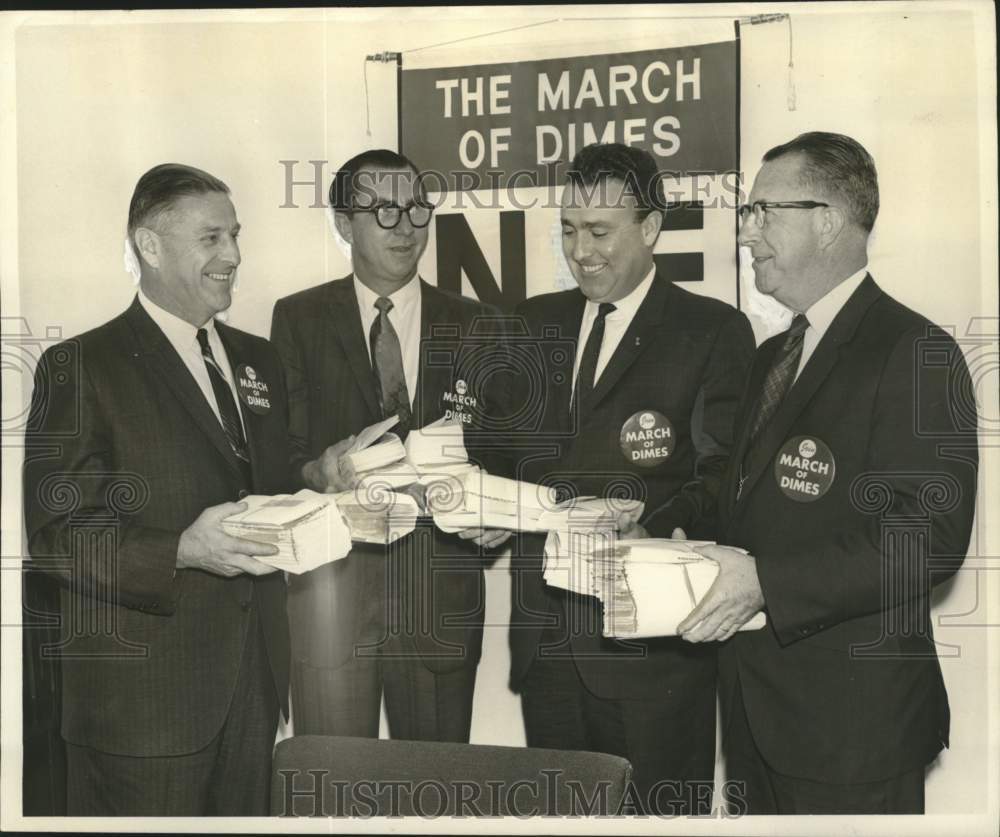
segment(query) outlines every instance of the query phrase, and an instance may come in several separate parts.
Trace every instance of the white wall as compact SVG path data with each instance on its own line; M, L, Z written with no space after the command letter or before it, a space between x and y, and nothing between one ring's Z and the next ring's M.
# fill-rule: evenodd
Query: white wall
M283 209L285 160L322 160L334 166L363 147L395 147L395 66L368 64L371 134L366 133L363 56L386 49L405 50L570 14L618 17L605 26L626 35L652 25L607 7L457 10L272 13L235 24L230 16L192 12L193 24L160 14L134 15L111 27L79 16L74 26L24 25L16 33L16 162L3 167L5 192L17 185L16 239L8 217L4 229L5 317L20 313L36 335L55 325L67 336L99 324L126 307L134 291L121 265L128 198L138 174L160 161L186 162L209 170L230 183L243 229L239 293L231 311L231 323L265 335L276 298L347 272L349 264L329 236L323 210L307 208L309 189L296 188L299 209ZM991 77L978 69L993 66L992 19L974 21L954 3L945 14L927 6L793 5L797 110L786 109L788 30L784 23L742 28L742 161L750 179L764 150L804 130L825 129L852 134L871 150L879 167L883 208L872 245L872 272L887 291L962 336L975 316L995 316L995 135ZM938 613L975 613L937 630L940 641L960 646L962 656L943 660L953 708L952 745L927 785L929 812L967 812L981 809L990 778L985 720L996 707L987 703L986 680L988 621L973 572L967 572L952 585ZM479 742L524 743L518 704L506 686L507 573L501 568L489 575L489 627L477 690L472 739ZM714 5L704 9L643 7L637 16L704 13L726 16L730 9ZM573 39L574 23L546 26L548 38ZM996 370L980 392L995 415ZM973 555L988 555L981 516ZM17 501L16 474L4 491L5 506ZM731 9L732 15L761 13L757 6Z

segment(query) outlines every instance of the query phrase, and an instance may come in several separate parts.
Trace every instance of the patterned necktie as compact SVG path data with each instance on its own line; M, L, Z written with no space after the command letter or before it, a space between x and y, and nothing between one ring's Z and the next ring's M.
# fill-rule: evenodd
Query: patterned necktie
M208 341L207 331L201 327L197 332L197 338L213 389L223 428L232 451L240 461L241 468L249 483L249 468L250 458L236 402L231 389L214 356Z
M597 364L605 330L605 320L608 315L616 310L616 306L610 303L600 303L597 315L592 325L581 360L576 383L576 399L582 411L589 409L595 381Z
M804 333L809 324L804 314L796 314L788 331L784 342L775 356L764 383L751 424L748 438L747 455L744 461L748 459L754 442L776 410L794 379L802 351Z
M380 297L374 302L379 314L372 324L370 335L370 344L374 370L379 383L379 400L383 416L398 415L400 423L394 429L396 433L404 435L408 429L411 416L410 399L406 384L399 338L388 316L389 311L393 309L393 303L388 297Z

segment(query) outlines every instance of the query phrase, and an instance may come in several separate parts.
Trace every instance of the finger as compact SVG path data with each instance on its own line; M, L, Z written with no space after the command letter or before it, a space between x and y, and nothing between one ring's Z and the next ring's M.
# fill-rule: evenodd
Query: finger
M676 527L673 531L671 535L671 539L682 540L687 540L687 536L684 530L680 527Z
M257 576L265 575L276 571L276 568L261 562L249 556L240 556L241 560L241 565L245 572Z
M457 533L459 537L465 540L477 540L485 535L485 530L481 528L467 528L469 529L462 530Z
M208 519L214 519L218 521L235 514L245 511L248 507L247 502L227 502L206 510L205 514Z
M227 536L223 549L227 553L234 554L256 556L269 556L278 554L279 550L275 544L271 543L265 543L234 536Z

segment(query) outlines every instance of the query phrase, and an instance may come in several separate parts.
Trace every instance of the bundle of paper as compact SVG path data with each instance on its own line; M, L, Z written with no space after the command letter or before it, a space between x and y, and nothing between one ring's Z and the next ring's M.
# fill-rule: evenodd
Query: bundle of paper
M575 497L562 502L553 509L545 511L539 519L540 526L547 530L556 530L568 533L572 531L583 532L597 530L616 529L620 515L627 513L636 521L642 516L644 509L644 501L613 498Z
M296 574L306 572L326 563L344 558L351 549L351 532L331 496L304 489L293 495L250 495L242 500L248 505L245 511L229 516L222 521L222 527L228 534L260 543L275 544L280 551L275 555L258 557L262 563Z
M694 551L694 547L707 545L711 542L662 539L619 540L610 544L607 538L577 533L567 541L555 532L550 534L546 547L545 579L547 583L582 594L595 596L602 602L604 614L603 634L607 637L638 638L676 635L678 626L709 591L719 572L718 564ZM765 627L766 616L760 611L738 630L756 630Z
M398 423L398 416L391 416L383 421L370 426L360 432L351 446L341 457L339 463L341 472L353 487L359 487L366 494L373 490L401 488L417 481L417 473L406 460L406 449L397 434L387 432Z
M468 528L507 529L518 531L540 532L545 530L539 522L545 512L556 510L558 506L558 495L554 488L500 477L475 469L463 474L460 502L453 504L454 508L445 511L439 504L437 511L432 510L435 523L443 532L456 532Z
M360 490L356 489L331 495L345 521L353 541L377 544L388 544L410 533L414 530L420 510L416 499L408 493L389 491L381 492L377 498L365 497Z
M406 458L422 476L426 472L432 472L441 467L454 467L468 462L468 454L464 444L464 436L462 423L442 418L420 429L410 431L404 444Z

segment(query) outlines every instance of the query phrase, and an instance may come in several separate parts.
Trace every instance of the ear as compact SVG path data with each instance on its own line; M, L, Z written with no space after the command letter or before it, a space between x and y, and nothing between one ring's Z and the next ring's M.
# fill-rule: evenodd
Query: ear
M818 222L819 227L818 234L820 248L826 248L836 242L847 223L847 219L843 210L837 207L832 206L823 208L822 212L818 214Z
M654 246L661 229L663 220L663 213L659 211L653 211L646 215L641 224L642 237L647 246L651 247Z
M334 221L337 231L346 242L353 245L353 232L350 218L346 213L339 211L335 211L334 216Z
M135 247L138 257L152 268L159 269L162 241L158 234L149 228L139 227L134 234Z

